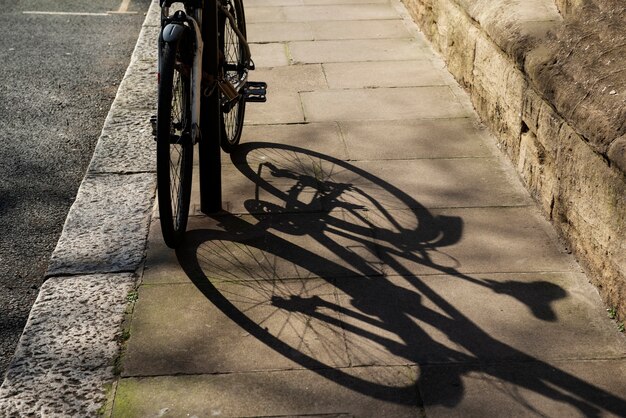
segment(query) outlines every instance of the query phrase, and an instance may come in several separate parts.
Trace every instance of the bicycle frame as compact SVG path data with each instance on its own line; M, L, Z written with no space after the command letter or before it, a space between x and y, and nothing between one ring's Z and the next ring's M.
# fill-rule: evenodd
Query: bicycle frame
M190 32L193 41L194 53L190 77L191 81L191 139L194 144L201 138L200 122L202 89L202 82L205 75L202 67L204 43L202 32L202 15L203 11L202 2L197 2L192 6L193 1L181 1L185 6L185 11L180 10L170 17L170 6L178 1L163 0L161 10L161 23L170 22L163 27L159 38L160 42L179 42L186 32ZM218 0L214 0L218 9L229 21L243 48L245 66L249 69L254 69L254 65L251 60L251 54L246 38L237 27L234 17L224 5ZM247 71L245 76L234 86L227 80L216 79L219 88L230 101L238 98L241 87L247 85ZM160 70L160 55L156 64ZM160 45L158 50L163 50Z
M220 150L228 151L225 144L230 144L230 135L224 143L221 136L226 135L224 115L230 113L237 104L243 102L266 102L266 83L248 81L248 72L254 69L249 46L245 36L245 24L241 0L160 0L161 12L161 30L159 34L157 64L159 77L164 70L163 65L167 65L167 71L176 71L182 76L188 90L183 98L187 105L188 113L178 120L178 129L182 129L175 139L171 134L168 145L167 133L161 132L162 140L157 142L157 146L177 145L199 145L200 210L205 213L214 213L221 210L221 173ZM235 63L225 57L224 48L232 46L232 32L239 40L240 51ZM233 125L231 119L228 126L235 126L234 144L238 143L243 123L243 115ZM160 136L157 132L158 116L152 116L151 120L155 140ZM168 55L168 63L164 64L162 52L176 50L176 55ZM169 230L176 231L176 225L169 225ZM174 3L185 6L172 8ZM165 186L170 187L169 181L165 180ZM168 174L161 174L163 179Z

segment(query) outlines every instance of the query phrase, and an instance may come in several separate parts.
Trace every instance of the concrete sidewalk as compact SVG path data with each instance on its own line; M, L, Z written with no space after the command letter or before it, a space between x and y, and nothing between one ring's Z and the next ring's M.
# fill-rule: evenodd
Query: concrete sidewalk
M224 213L214 217L203 216L194 203L187 242L176 254L163 245L157 218L153 218L146 261L112 408L113 416L601 416L626 415L626 345L580 268L561 246L475 116L466 97L425 42L398 1L247 0L246 11L257 69L252 78L269 82L269 103L249 105L242 147L223 166Z

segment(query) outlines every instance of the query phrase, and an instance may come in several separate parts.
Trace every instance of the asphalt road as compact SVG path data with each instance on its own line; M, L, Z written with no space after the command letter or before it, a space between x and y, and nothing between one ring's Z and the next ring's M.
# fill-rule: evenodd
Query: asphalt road
M126 69L150 0L36 0L18 1L0 0L0 125L0 378L1 382L40 286L51 254L61 233L63 224L92 155L104 121ZM135 13L100 15L109 11L124 10ZM60 14L23 13L25 12L55 12ZM68 13L92 13L92 15L73 15Z

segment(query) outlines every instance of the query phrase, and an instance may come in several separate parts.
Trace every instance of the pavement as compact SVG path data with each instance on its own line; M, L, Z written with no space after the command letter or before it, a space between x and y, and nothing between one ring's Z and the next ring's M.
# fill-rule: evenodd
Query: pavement
M401 3L394 0L246 0L248 32L257 69L252 78L269 83L268 103L248 105L242 145L230 156L223 155L223 212L210 216L200 213L198 183L194 184L189 230L183 247L174 252L163 245L154 199L154 149L145 126L154 94L153 69L156 4L151 7L127 75L130 81L123 83L49 269L49 273L0 392L0 415L197 416L277 417L626 416L626 340L608 314L598 294L536 206L474 112L468 99L414 25Z

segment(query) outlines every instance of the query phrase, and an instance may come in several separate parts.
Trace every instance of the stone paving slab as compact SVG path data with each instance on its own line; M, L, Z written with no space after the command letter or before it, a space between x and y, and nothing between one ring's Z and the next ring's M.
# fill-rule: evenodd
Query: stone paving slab
M287 6L277 7L246 7L246 20L252 23L273 22L306 22L336 20L334 21L367 20L398 19L397 11L388 4L326 4L322 5Z
M215 218L209 218L203 215L189 217L189 230L194 232L190 234L185 253L186 259L200 252L208 255L212 244L207 238L217 238L224 240L224 244L216 243L210 259L202 259L208 263L211 260L216 260L212 270L208 270L212 279L225 281L240 280L257 280L265 278L274 278L272 274L267 274L254 270L254 266L258 267L259 262L255 261L248 267L243 262L252 260L250 252L237 268L230 265L234 254L230 253L229 257L221 258L215 258L215 254L227 254L229 245L237 251L246 244L260 246L266 231L256 226L260 218L250 215L221 215ZM159 221L155 220L151 225L149 237L149 242L142 280L142 284L151 285L160 284L191 283L190 278L206 278L206 272L198 266L194 271L183 268L179 259L180 255L168 248L162 240ZM236 223L237 230L229 233L227 226L232 223ZM222 219L230 220L226 224L222 224ZM215 249L220 247L219 251L215 253ZM192 263L197 264L199 259ZM201 248L206 243L206 248Z
M466 273L517 272L553 272L580 271L573 259L559 245L556 237L547 222L534 207L523 206L504 208L470 208L419 210L407 210L382 212L368 211L367 220L372 227L378 246L378 257L384 264L384 272L389 275L406 274L434 274L449 270ZM350 223L361 222L361 218L351 215Z
M148 237L148 242L146 258L143 270L142 281L142 285L157 284L190 283L190 279L179 264L176 253L166 246L163 240L159 220L153 217L150 227L150 231Z
M295 7L284 7L283 10L286 20L291 21L305 22L310 21L324 21L335 20L340 21L397 19L397 13L390 4L326 4L324 5L318 5Z
M314 305L318 301L326 301L330 307L337 304L332 286L323 280L277 280L224 282L203 278L194 279L195 284L181 284L142 286L139 293L140 303L134 313L130 331L133 336L125 353L123 376L142 376L210 373L228 373L250 371L300 369L299 358L310 358L329 367L348 367L347 353L342 330L338 323L338 313ZM315 302L308 302L322 317L329 316L332 320L326 321L304 314L281 309L275 305L291 296L303 297L302 309L306 309L307 299L311 298Z
M353 89L360 88L393 87L433 86L446 84L439 68L431 60L406 60L404 61L381 61L373 62L329 63L323 65L330 89Z
M517 208L484 208L378 212L372 211L336 211L329 213L289 214L244 218L231 215L216 219L200 218L191 227L191 237L196 253L202 253L207 265L201 265L204 275L211 277L225 277L232 275L262 279L270 277L287 278L322 277L328 279L363 276L441 274L508 272L514 273L535 272L579 272L570 256L558 250L555 238L546 231L545 221L525 207ZM253 233L254 237L241 242L236 233L238 227ZM221 232L227 227L231 232Z
M427 58L427 54L422 50L426 44L413 39L384 39L362 40L355 40L300 41L289 42L290 53L294 63L323 63L346 62L379 61L412 60Z
M242 150L232 154L241 160L236 160L235 164L246 164L256 168L267 160L277 150L273 147L277 144L283 145L293 149L304 149L341 160L348 160L348 153L342 135L343 128L339 128L338 124L334 122L326 123L313 123L282 125L260 125L244 129L242 137ZM267 156L262 150L267 150Z
M476 121L469 118L449 119L386 121L373 121L341 122L339 125L346 144L349 160L386 160L424 158L479 157L488 157L493 155L486 144L490 139L484 127L479 126Z
M305 211L331 210L338 205L347 204L362 208L376 209L381 203L392 209L404 208L468 206L509 206L530 204L529 200L519 185L515 186L508 183L505 168L494 160L487 160L479 158L401 160L391 165L382 165L374 161L346 163L331 155L345 158L345 152L335 124L324 124L284 125L256 127L248 127L245 132L249 140L260 134L259 139L277 139L271 143L245 143L239 152L233 154L237 168L224 167L224 174L229 180L224 182L225 208L228 212L241 213L248 211L265 214L266 209L244 205L255 200L273 204L279 213ZM317 153L307 148L330 151L332 155ZM499 174L493 178L487 175L488 170L496 170ZM197 204L199 196L194 192L192 201ZM290 192L294 186L299 190L297 194ZM408 126L439 126L409 124ZM352 186L359 189L349 190Z
M335 281L339 294L341 319L345 330L351 365L428 364L527 361L552 361L577 358L590 359L623 359L626 352L626 343L613 324L605 320L605 313L598 294L582 273L461 274L342 279Z
M286 18L283 7L274 7L269 5L267 6L262 5L258 7L245 7L246 24L263 23L274 23L285 22Z
M268 44L250 44L250 49L256 68L263 68L289 65L289 60L287 44L279 43L270 43Z
M420 417L420 401L415 386L417 371L409 367L381 368L372 367L313 371L308 370L208 375L121 379L118 388L118 395L113 412L113 417L132 417L155 416L171 417L190 416L286 417L290 416L343 418L348 417Z
M273 93L293 93L305 91L325 90L328 86L324 70L320 64L312 64L308 65L297 65L283 66L271 68L262 68L255 70L251 77L256 79L265 81L268 85L268 89ZM246 110L257 111L268 103L260 104L251 103ZM267 101L271 103L272 97L269 97ZM272 123L266 120L265 123Z
M293 215L237 215L223 214L213 218L198 216L190 218L185 248L174 255L159 259L155 258L167 252L166 248L159 243L150 244L145 275L146 284L161 283L189 283L189 278L208 278L224 281L267 280L298 280L323 278L328 281L338 277L361 276L365 274L381 275L382 267L375 254L372 232L365 227L359 229L360 236L367 239L368 246L354 239L344 239L341 235L329 234L328 242L334 245L317 242L307 235L319 230L319 219L333 220L343 225L341 213L323 215L312 213ZM160 239L159 225L152 225L150 239ZM186 268L185 263L194 267L193 272ZM343 246L339 252L336 247Z
M409 32L404 22L396 18L390 19L380 20L327 21L309 22L315 40L370 39L375 39L414 38L413 33Z
M245 129L253 129L253 125L276 124L283 124L304 123L305 121L300 95L296 92L274 91L265 103L261 105L246 105L245 124L249 126Z
M306 121L317 122L324 121L377 120L429 119L468 117L472 115L465 107L457 101L455 96L447 86L395 88L336 90L309 92L301 93Z
M293 181L276 179L270 174L270 170L263 166L259 166L261 179L266 179L271 186L265 187L259 187L239 170L234 167L223 167L222 172L223 177L230 180L222 184L222 192L225 197L222 202L222 209L231 214L243 214L247 213L262 214L279 211L280 213L317 212L323 209L322 203L316 196L316 190L312 188L302 190L298 195L297 201L294 199L290 200L290 205L285 204L287 194L294 185ZM190 214L195 215L202 215L200 203L199 176L195 175L192 182L192 195L190 205Z
M228 213L240 215L248 213L265 214L267 210L259 205L255 204L251 206L247 203L254 203L260 200L276 205L284 206L285 200L284 196L294 184L291 180L283 180L274 178L268 164L269 155L277 153L275 147L285 144L279 140L275 142L249 142L239 150L248 150L245 154L237 152L232 154L231 157L238 155L235 160L229 160L225 155L222 161L222 178L229 178L222 183L222 210ZM200 207L200 185L198 152L197 147L194 151L194 160L193 177L191 185L190 216L204 216ZM285 213L293 213L297 210L307 212L317 212L323 209L321 201L314 201L316 189L306 188L300 191L300 205L285 209ZM291 125L259 125L260 128L270 128L276 126L303 127L309 126L309 124L295 124ZM152 218L159 219L158 202L152 210ZM272 184L268 187L260 187L257 183ZM340 145L333 145L339 148L342 144L339 137ZM331 124L331 129L338 129ZM252 167L256 172L250 172Z
M312 5L318 5L337 4L337 0L246 0L246 8L277 6L289 6ZM388 3L388 0L341 0L340 4L363 4Z
M328 176L324 181L353 186L356 190L344 193L338 198L343 202L352 203L368 209L376 209L379 204L387 209L461 207L496 206L517 206L531 204L531 200L520 188L512 187L502 166L498 160L490 158L456 158L446 159L435 159L396 160L392 163L382 164L378 161L367 161L351 162L354 171L333 169L322 164L323 171L334 174ZM398 199L396 190L411 197L411 201ZM372 198L370 202L364 201L363 192Z
M485 366L477 365L453 365L424 367L418 385L424 401L427 417L509 416L522 417L587 417L592 416L621 417L626 409L626 382L623 378L626 373L626 360L583 360L579 361L556 362L548 364L539 362L501 364Z
M235 277L241 280L252 279L301 279L322 277L328 279L366 275L382 275L382 268L374 252L372 231L365 226L355 226L359 234L347 235L339 228L324 225L324 223L336 223L340 226L345 225L340 210L329 214L315 213L283 214L248 217L232 216L223 216L215 219L205 218L198 218L190 235L190 244L194 250L192 254L193 258L201 258L199 267L203 275L224 280ZM240 228L248 233L242 237L238 236Z
M262 43L310 40L314 39L313 31L308 23L294 22L275 22L255 23L251 22L246 24L247 34L249 42L258 43Z
M299 41L340 40L411 38L412 34L407 29L402 20L363 20L359 21L329 21L307 22L279 22L251 23L247 25L248 39L255 43Z

